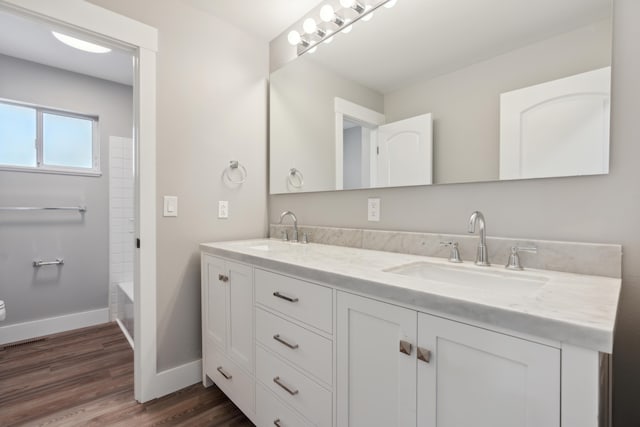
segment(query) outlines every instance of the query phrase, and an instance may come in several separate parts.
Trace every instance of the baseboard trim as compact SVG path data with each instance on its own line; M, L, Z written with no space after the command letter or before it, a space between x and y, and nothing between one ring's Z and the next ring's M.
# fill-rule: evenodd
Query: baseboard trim
M155 380L154 390L157 397L161 397L189 386L202 381L202 360L198 358L198 360L181 365L161 372L157 373Z
M12 343L53 334L109 322L109 308L105 308L94 310L81 312L20 323L4 326L0 326L0 345Z

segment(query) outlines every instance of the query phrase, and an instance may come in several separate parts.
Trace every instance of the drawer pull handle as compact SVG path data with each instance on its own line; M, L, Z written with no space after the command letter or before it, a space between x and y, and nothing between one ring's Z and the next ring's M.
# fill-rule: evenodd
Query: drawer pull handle
M417 356L418 360L420 360L426 363L430 363L431 355L431 351L428 350L420 347L417 347Z
M275 419L277 420L274 420L273 424L278 427L282 427L280 419Z
M297 389L295 390L292 389L288 386L281 382L280 377L275 377L273 380L274 382L286 391L291 395L293 396L298 394L299 392Z
M296 297L291 297L284 295L279 292L274 292L273 295L274 296L281 299L294 303L299 301L300 300Z
M404 354L409 355L411 355L412 351L412 344L406 341L401 340L399 346L399 351Z
M218 278L220 282L221 281L226 283L227 281L228 283L229 277L225 275L219 274Z
M279 334L277 334L273 336L273 339L277 341L282 344L291 349L298 349L300 345L296 344L292 344L281 338Z
M219 366L218 368L217 366L217 370L225 379L230 380L232 379L232 375L226 373L222 367L223 366Z

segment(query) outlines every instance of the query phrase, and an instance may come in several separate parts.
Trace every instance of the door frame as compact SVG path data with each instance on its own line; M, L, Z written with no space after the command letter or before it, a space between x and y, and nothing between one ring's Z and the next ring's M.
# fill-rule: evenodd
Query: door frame
M136 234L142 243L135 260L134 291L135 340L134 359L134 398L140 402L146 402L168 392L157 372L156 299L156 87L156 56L158 49L158 33L157 29L82 0L0 0L0 7L20 14L33 16L83 32L90 36L103 39L133 51L135 57L133 93L134 103L134 129L133 136L136 147L136 171L135 175L136 207Z
M334 100L335 122L335 190L343 190L343 160L344 146L343 121L345 117L358 123L365 127L373 129L385 123L386 119L384 115L378 112L341 98L335 96ZM372 150L375 150L372 144Z

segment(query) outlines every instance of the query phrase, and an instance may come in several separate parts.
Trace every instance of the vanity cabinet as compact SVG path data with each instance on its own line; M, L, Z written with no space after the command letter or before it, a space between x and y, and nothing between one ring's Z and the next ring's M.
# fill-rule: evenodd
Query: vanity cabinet
M567 342L512 329L509 324L493 327L407 302L397 304L391 296L399 290L392 285L376 289L357 281L350 283L347 274L331 275L331 270L300 276L292 272L303 270L274 262L268 266L249 264L246 256L237 256L223 243L220 255L202 252L202 303L203 381L206 386L214 382L257 426L374 427L381 426L416 427L593 427L606 425L600 405L606 402L608 384L600 378L607 359L600 357L597 349L580 347ZM334 265L341 265L342 258L335 260ZM311 252L314 248L310 245L303 250ZM327 256L320 249L317 256Z
M472 425L477 427L560 426L560 350L555 348L374 300L338 291L337 306L337 394L337 426L352 427L380 425L456 427Z
M213 381L248 415L255 412L254 400L255 396L253 375L254 369L253 275L253 267L229 261L203 253L201 259L202 282L202 324L203 346L203 370L205 385L208 377Z

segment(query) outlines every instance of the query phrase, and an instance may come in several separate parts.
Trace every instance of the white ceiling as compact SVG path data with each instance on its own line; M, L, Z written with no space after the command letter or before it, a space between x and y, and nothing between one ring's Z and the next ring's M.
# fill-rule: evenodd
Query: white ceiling
M300 18L324 0L200 0L183 0L189 4L199 9L210 13L266 41L270 41L279 35Z
M70 71L116 82L127 85L132 85L133 77L133 67L132 54L109 45L102 41L93 40L87 36L78 34L68 29L61 28L51 23L21 16L0 10L0 54L6 55ZM112 48L111 52L103 54L88 53L68 46L56 40L50 32L54 29L59 32Z

